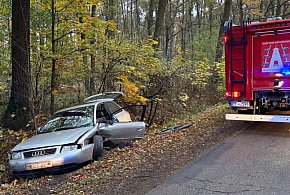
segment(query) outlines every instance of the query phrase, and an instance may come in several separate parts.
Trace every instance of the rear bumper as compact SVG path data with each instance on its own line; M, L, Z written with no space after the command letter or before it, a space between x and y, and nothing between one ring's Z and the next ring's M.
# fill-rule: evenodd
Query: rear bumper
M225 118L227 119L225 120L230 120L245 121L249 121L266 122L273 122L286 123L290 123L290 116L286 115L262 115L244 114L226 114Z

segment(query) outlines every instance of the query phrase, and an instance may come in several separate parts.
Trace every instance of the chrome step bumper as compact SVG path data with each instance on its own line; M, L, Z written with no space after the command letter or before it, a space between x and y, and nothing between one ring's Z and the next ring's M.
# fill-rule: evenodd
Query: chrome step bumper
M226 114L225 116L226 120L230 120L247 121L252 121L269 122L275 122L286 123L290 123L290 115L262 115L244 114Z

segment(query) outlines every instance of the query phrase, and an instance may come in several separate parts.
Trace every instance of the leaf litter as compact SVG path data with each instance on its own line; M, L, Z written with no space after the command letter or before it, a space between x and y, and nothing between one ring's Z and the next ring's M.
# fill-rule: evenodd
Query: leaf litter
M226 111L225 107L219 107L193 116L181 122L183 123L194 124L190 127L173 133L160 135L148 134L141 140L136 141L128 147L122 148L115 148L105 152L104 156L100 159L84 166L81 168L72 172L60 175L48 175L32 179L22 179L18 180L13 178L8 167L8 154L11 148L22 140L34 134L23 131L15 132L11 130L0 130L0 141L1 145L0 158L0 165L5 166L5 171L0 173L0 194L84 194L143 194L162 182L176 170L182 167L194 159L198 158L201 152L213 145L219 143L235 133L235 131L224 131L225 127L231 127L237 123L225 120L224 115Z

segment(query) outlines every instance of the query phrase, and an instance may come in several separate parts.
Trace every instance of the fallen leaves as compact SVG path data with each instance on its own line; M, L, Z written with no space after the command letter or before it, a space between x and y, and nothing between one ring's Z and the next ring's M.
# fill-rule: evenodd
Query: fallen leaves
M5 193L8 192L14 194L41 194L45 193L58 194L91 194L111 192L112 191L117 192L130 180L134 181L134 177L138 179L138 175L147 175L149 180L151 174L164 169L170 169L169 161L178 161L182 158L187 158L191 155L193 156L199 154L199 151L191 151L186 149L195 147L206 148L205 143L210 140L213 134L219 131L218 128L224 124L224 108L219 108L193 116L182 123L193 123L192 127L174 133L163 135L156 135L150 134L145 136L144 139L134 142L131 146L123 148L116 148L109 151L105 151L105 155L99 160L89 164L80 169L70 173L62 175L46 176L31 180L15 180L10 183L5 183L0 186L1 192ZM28 136L27 132L17 132L6 130L1 141L4 140L5 149L1 151L0 164L7 165L7 156L1 157L6 153L18 142ZM10 173L6 169L5 175L4 181L11 177ZM15 137L11 140L7 138ZM173 168L178 166L172 165Z

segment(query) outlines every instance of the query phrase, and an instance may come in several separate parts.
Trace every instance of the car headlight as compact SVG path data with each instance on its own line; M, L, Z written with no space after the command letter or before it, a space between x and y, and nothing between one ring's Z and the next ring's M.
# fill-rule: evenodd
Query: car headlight
M78 149L78 145L74 144L76 145L67 145L63 146L61 152L64 152L73 151L77 149Z
M14 160L21 159L22 157L21 152L13 152L11 156L11 159Z

